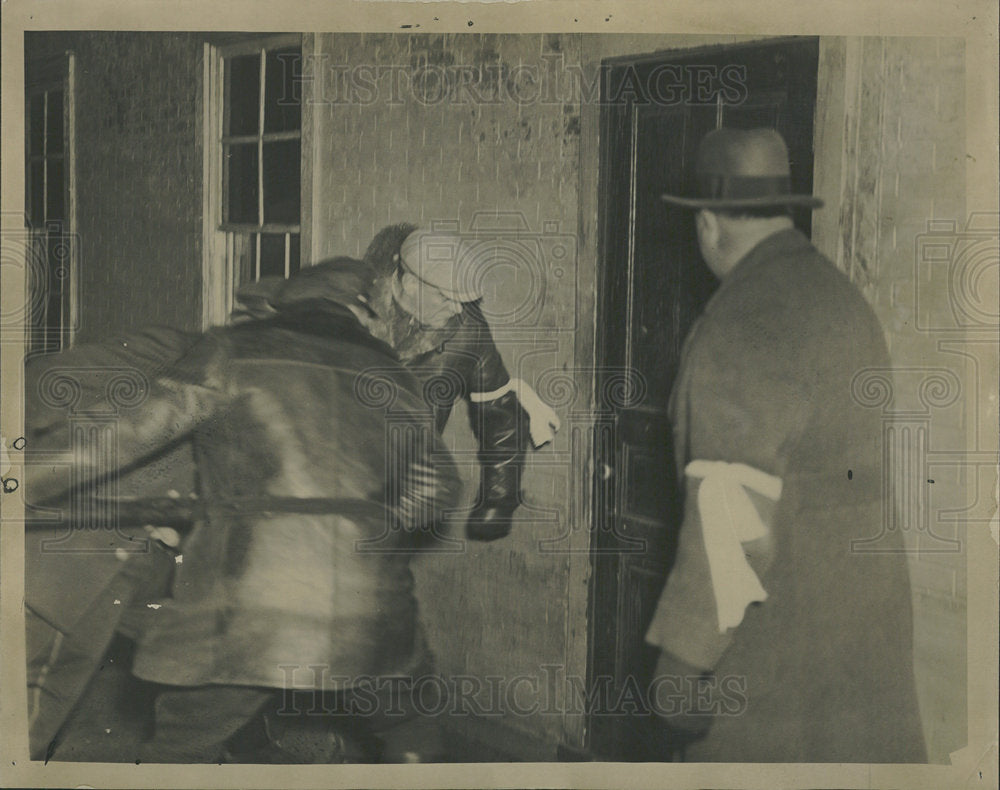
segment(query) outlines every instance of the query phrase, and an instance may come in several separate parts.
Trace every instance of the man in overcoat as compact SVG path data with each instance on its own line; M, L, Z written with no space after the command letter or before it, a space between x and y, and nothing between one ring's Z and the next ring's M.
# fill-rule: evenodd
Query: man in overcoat
M787 148L777 131L720 129L703 138L696 159L697 194L662 197L673 206L694 211L701 256L722 282L688 336L670 404L677 467L683 476L684 508L677 557L645 639L662 650L656 674L663 689L689 688L685 705L665 702L660 711L672 742L684 744L688 761L797 762L923 762L926 758L914 684L911 601L906 559L898 531L888 533L876 552L868 550L886 512L881 426L878 411L863 406L854 389L859 373L889 365L883 332L873 312L856 288L794 228L788 207L821 205L813 196L791 194ZM713 699L711 689L727 691Z
M358 321L367 309L357 297L370 270L358 261L338 260L293 275L273 302L274 316L207 332L149 384L147 395L119 410L114 423L115 454L96 446L27 466L27 485L35 502L152 458L186 437L193 444L200 507L195 525L183 544L183 563L176 568L171 597L163 599L140 632L133 670L137 677L166 686L156 700L155 731L140 758L160 762L212 762L223 758L226 741L289 688L337 694L378 678L413 677L426 670L429 657L417 617L409 560L458 497L458 478L449 455L440 442L417 380L400 365L393 351L370 335Z

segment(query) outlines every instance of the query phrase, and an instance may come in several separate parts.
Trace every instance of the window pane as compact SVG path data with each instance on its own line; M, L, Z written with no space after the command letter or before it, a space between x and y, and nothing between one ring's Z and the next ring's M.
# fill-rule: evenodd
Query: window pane
M234 272L236 275L234 279L234 293L241 285L255 280L256 264L256 233L233 232L231 236L233 247Z
M302 59L299 49L288 49L268 52L266 56L265 101L265 132L296 130L301 129L301 83Z
M60 154L63 150L63 91L55 91L48 94L47 113L48 117L47 128L47 154Z
M264 143L263 155L264 223L300 224L300 178L301 146L299 140Z
M30 220L33 225L40 226L44 224L45 195L44 188L44 161L35 161L30 163Z
M260 261L260 277L275 276L284 276L285 270L284 264L285 258L285 234L261 234Z
M223 148L226 167L227 189L227 201L224 214L224 221L234 223L247 223L257 225L259 221L258 211L257 143L227 145Z
M48 159L46 206L46 221L65 219L65 185L63 180L64 176L64 162L60 159Z
M290 264L289 273L291 274L297 272L300 267L300 238L299 234L291 234L290 241Z
M780 107L775 104L760 106L725 106L723 112L723 125L728 128L746 129L761 128L777 128Z
M45 152L43 148L44 134L45 104L45 98L44 94L37 94L30 97L30 114L29 125L30 136L29 153L33 155L41 155Z
M226 63L227 79L226 83L227 91L226 99L227 119L225 134L232 135L257 134L259 124L260 55L249 55L227 59Z

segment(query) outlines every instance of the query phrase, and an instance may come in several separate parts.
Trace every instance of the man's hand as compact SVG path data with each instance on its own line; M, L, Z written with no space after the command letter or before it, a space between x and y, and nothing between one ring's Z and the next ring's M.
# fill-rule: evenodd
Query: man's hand
M664 699L657 699L656 709L660 720L668 730L669 740L676 741L676 745L703 738L710 728L713 718L710 699L707 704L704 695L714 687L712 672L687 663L667 651L662 651L659 656L653 680L658 692L665 694Z

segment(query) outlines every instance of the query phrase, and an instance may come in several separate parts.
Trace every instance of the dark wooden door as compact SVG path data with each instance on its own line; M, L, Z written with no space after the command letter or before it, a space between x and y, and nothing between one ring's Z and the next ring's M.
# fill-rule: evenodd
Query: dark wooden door
M812 38L612 61L605 86L601 146L601 283L598 350L597 402L601 407L595 451L593 566L591 610L588 745L591 755L614 760L664 760L650 716L643 716L635 698L648 687L657 653L642 640L673 558L681 511L666 408L685 336L717 284L698 254L693 211L671 207L659 200L662 192L681 193L690 188L695 151L702 135L719 126L777 128L789 143L795 190L811 192L813 127L819 42ZM800 229L809 232L809 214L795 217Z

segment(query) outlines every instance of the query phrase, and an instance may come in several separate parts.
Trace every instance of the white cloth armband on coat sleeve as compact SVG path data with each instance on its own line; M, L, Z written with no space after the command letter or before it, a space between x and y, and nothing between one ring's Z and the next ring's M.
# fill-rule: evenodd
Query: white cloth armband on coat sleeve
M538 449L554 439L554 435L561 428L561 422L555 411L541 399L530 385L519 379L510 379L506 385L494 391L470 393L469 398L474 403L486 402L498 399L512 390L529 418L529 431L534 448Z
M767 593L747 560L743 544L766 537L770 532L747 493L747 488L775 502L781 497L782 479L744 464L715 461L694 460L685 467L685 475L701 479L697 500L704 542L718 614L718 626L720 634L739 625L749 603L766 601Z

